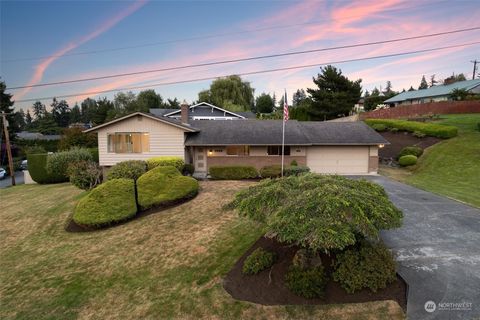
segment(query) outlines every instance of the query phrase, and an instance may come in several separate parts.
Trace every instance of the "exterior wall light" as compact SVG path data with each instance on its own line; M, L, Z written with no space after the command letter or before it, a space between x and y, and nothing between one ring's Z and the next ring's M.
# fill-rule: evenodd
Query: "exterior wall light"
M384 144L379 144L378 148L379 147L380 148L384 148Z

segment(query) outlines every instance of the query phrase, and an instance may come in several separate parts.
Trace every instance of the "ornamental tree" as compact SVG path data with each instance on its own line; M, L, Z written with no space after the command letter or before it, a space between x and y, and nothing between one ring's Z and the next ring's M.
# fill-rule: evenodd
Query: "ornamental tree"
M238 193L233 201L226 208L236 208L241 216L245 216L261 223L266 231L266 236L274 238L281 242L298 245L311 250L323 250L342 249L364 238L378 238L380 230L400 227L402 220L402 212L394 206L382 186L363 180L353 180L338 176L307 174L298 177L294 176L272 180L265 180L258 184Z

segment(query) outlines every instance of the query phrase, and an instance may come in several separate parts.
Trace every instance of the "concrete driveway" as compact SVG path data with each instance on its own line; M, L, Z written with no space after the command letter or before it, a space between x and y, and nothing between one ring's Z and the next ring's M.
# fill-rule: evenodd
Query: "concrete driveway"
M24 175L22 171L16 171L15 174L16 185L23 184L24 182ZM10 176L6 176L4 179L0 180L0 189L3 188L5 188L11 186L11 178Z
M368 176L366 178L383 186L394 204L404 212L404 223L401 228L382 232L381 236L386 244L396 253L399 266L399 272L409 284L407 315L409 319L480 319L480 210L450 199L427 192L389 179L381 176ZM429 301L429 312L427 312L425 306Z

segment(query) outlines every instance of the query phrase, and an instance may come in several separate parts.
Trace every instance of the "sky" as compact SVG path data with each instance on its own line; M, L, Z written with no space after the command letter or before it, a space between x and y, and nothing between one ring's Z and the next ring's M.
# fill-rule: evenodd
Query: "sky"
M0 5L0 77L6 83L6 88L86 78L265 55L393 39L479 26L480 7L477 1L401 1L397 0L349 1L157 1L153 0L119 1L2 1ZM298 89L314 88L312 78L320 72L320 67L331 62L474 42L480 40L480 29L456 34L393 43L218 65L183 69L59 85L10 90L17 108L28 109L33 103L20 100L67 95L74 95L66 99L71 106L88 98L113 97L116 91L95 95L88 92L123 89L142 85L149 88L130 90L136 93L145 89L153 89L164 98L177 98L191 103L198 98L198 92L208 88L212 80L165 85L158 84L303 65L315 65L307 68L242 76L255 90L255 96L264 92L281 96L286 89L289 98ZM388 79L397 91L419 85L421 77L435 74L437 79L443 79L454 73L463 73L471 80L474 59L480 60L480 44L419 54L354 62L334 63L351 80L362 79L363 90L384 87ZM51 104L51 98L41 101L47 105Z

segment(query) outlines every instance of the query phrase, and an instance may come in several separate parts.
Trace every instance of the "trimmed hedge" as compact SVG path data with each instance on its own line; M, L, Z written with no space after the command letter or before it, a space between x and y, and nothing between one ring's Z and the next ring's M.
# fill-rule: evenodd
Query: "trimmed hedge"
M383 125L390 129L392 128L396 128L399 130L411 132L419 132L429 136L441 138L450 138L455 137L458 133L457 127L446 125L419 122L402 120L382 119L366 119L365 122L370 126L375 129L374 126Z
M258 173L256 169L252 166L213 166L209 168L209 173L212 179L221 180L231 180L252 179L258 177Z
M56 183L64 181L64 178L57 182L58 176L49 174L46 169L47 163L48 154L44 153L39 154L27 154L28 166L28 170L32 179L37 183L42 184Z
M408 166L415 165L417 162L417 157L414 155L406 155L399 158L399 163L400 165L406 167L404 166Z
M193 178L184 176L173 166L159 166L142 175L137 181L138 204L143 209L147 209L156 206L166 205L182 199L186 199L195 196L198 192L199 186L198 181Z
M398 157L399 158L406 155L413 155L417 157L417 158L421 156L423 154L423 150L421 147L415 146L406 146L408 147L404 147L399 154Z
M275 253L270 252L260 247L252 252L245 260L243 266L242 271L244 274L251 275L256 274L272 266L275 261L276 257Z
M379 124L374 124L371 126L375 131L382 132L387 130L387 126L383 124L377 123Z
M98 227L125 220L131 218L136 214L137 210L135 198L135 190L134 181L130 179L113 179L98 186L78 202L73 217L74 222L83 226L94 227Z
M48 155L47 160L46 169L49 175L53 176L55 181L61 182L65 182L69 180L68 173L68 166L74 162L83 161L93 161L92 155L88 149L82 148L72 148L71 150L65 151L55 153Z
M395 262L392 254L382 243L371 244L364 240L356 246L348 249L338 254L333 264L334 268L333 277L334 281L339 282L341 286L349 293L353 293L364 288L367 288L374 292L385 287L396 279Z
M262 178L276 178L281 176L281 165L269 165L271 166L266 166L260 169L259 173Z
M177 170L182 171L183 167L184 167L185 163L183 159L179 157L169 156L163 156L159 157L154 157L146 160L148 170L151 170L159 166L172 166L176 168Z
M110 168L107 172L107 179L117 179L121 178L132 179L136 181L139 177L147 171L147 165L145 161L139 160L130 160L124 161L118 163Z

